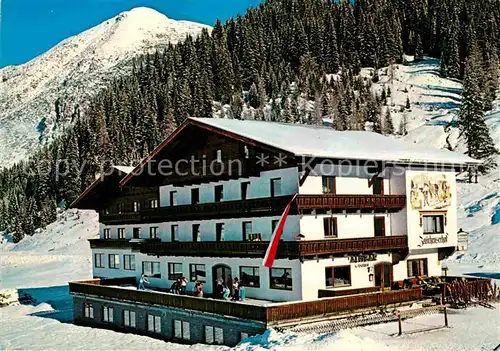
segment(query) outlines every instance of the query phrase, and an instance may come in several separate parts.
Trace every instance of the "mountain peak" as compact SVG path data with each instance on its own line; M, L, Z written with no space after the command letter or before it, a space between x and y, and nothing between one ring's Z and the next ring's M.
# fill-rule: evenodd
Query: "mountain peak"
M111 18L92 28L72 37L65 39L43 54L22 65L6 67L0 70L0 91L6 92L0 95L0 167L8 166L30 154L40 142L48 141L73 119L76 109L83 111L94 94L98 93L110 81L117 77L126 75L130 72L132 59L142 54L164 48L170 43L175 43L190 35L197 36L203 28L211 28L205 25L187 21L176 21L153 9L146 7L137 7ZM58 101L58 113L56 113L56 101Z

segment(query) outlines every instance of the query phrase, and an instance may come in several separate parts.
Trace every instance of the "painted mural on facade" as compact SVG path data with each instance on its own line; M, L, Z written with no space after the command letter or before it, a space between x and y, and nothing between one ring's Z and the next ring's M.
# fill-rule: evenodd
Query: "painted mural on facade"
M415 210L423 210L442 209L451 205L451 196L452 198L450 182L446 178L446 174L438 174L422 173L412 177L411 182L410 200L412 209Z

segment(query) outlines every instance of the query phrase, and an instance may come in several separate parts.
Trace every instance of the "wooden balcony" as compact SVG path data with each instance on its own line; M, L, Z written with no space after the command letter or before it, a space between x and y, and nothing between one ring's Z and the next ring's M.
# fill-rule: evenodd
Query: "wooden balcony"
M186 220L202 220L213 219L236 218L280 215L292 197L288 195L278 197L260 198L244 200L227 201L172 206L147 209L134 213L112 214L100 214L100 221L105 224L151 223Z
M298 210L316 210L320 209L325 210L374 210L391 211L400 210L406 206L406 195L346 195L324 194L319 194L317 195L299 195L297 198L297 206Z
M420 288L353 295L319 299L312 301L296 301L281 303L269 303L264 305L194 297L154 291L146 291L120 287L120 285L135 285L135 278L117 278L111 279L69 282L69 291L73 296L96 297L112 300L143 304L151 304L168 307L172 307L211 313L219 315L237 317L262 322L268 325L277 325L281 322L292 321L300 318L326 316L333 315L366 308L378 308L389 305L402 303L422 299L422 289Z
M296 241L281 241L278 247L277 258L281 258L300 259L308 257L338 255L362 253L375 252L386 252L402 250L408 248L408 240L406 235L393 235L395 236L346 239L330 239L294 242ZM265 241L256 241L252 242L242 241L212 242L168 242L146 241L141 243L139 249L141 253L159 256L186 256L209 257L264 257L266 251L269 243Z

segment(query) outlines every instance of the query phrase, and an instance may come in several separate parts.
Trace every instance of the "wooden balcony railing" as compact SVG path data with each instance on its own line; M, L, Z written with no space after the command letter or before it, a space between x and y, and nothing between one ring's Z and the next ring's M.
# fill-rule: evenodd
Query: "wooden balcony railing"
M299 258L323 255L342 254L385 251L392 251L404 249L408 247L407 235L393 235L395 236L346 239L330 239L294 242L296 241L281 241L278 247L277 258ZM233 241L223 242L169 242L145 241L140 244L140 252L145 254L161 256L189 256L212 257L263 257L268 247L269 243L264 241L260 242Z
M286 302L277 304L270 303L266 305L254 305L213 299L199 298L153 291L133 290L110 285L118 285L122 284L129 285L135 283L135 278L119 278L115 279L74 282L69 282L69 290L71 294L76 295L95 296L101 298L136 303L154 304L162 306L179 308L242 318L258 321L268 324L277 324L281 322L316 316L322 316L365 308L372 308L422 299L422 288L353 295L321 299L313 301Z
M297 198L297 206L298 210L303 210L324 209L328 210L332 209L347 210L396 210L404 208L406 204L406 195L345 195L323 194L318 195L299 195Z
M105 224L144 223L154 223L168 221L207 219L221 219L225 218L280 215L292 197L288 195L286 196L230 201L226 201L210 203L204 203L163 207L147 209L134 213L112 214L100 214L100 221Z

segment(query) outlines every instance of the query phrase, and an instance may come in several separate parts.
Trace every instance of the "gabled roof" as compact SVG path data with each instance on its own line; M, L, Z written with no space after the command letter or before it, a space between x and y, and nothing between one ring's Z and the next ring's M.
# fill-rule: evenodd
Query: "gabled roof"
M269 122L263 121L209 118L191 118L191 120L254 140L261 143L287 151L297 156L306 156L324 158L360 160L373 160L400 163L442 163L458 165L469 164L480 164L481 162L462 154L407 142L403 140L385 136L377 133L364 131L337 131L329 127L323 126Z
M70 208L90 209L94 209L94 206L88 206L87 200L91 197L100 196L104 188L107 188L107 190L111 190L113 188L118 188L119 180L128 174L133 171L134 167L114 165L110 167L104 174L96 178L91 185L86 188L85 191L81 193L79 197L70 204Z
M178 129L174 132L159 145L119 182L124 185L137 174L187 126L192 125L211 130L245 142L262 145L286 152L295 156L299 156L346 160L371 160L388 162L398 164L438 164L458 166L480 164L482 163L465 155L446 150L428 147L408 142L376 133L364 131L336 131L330 127L310 125L248 120L210 118L196 118L192 117L185 120Z

